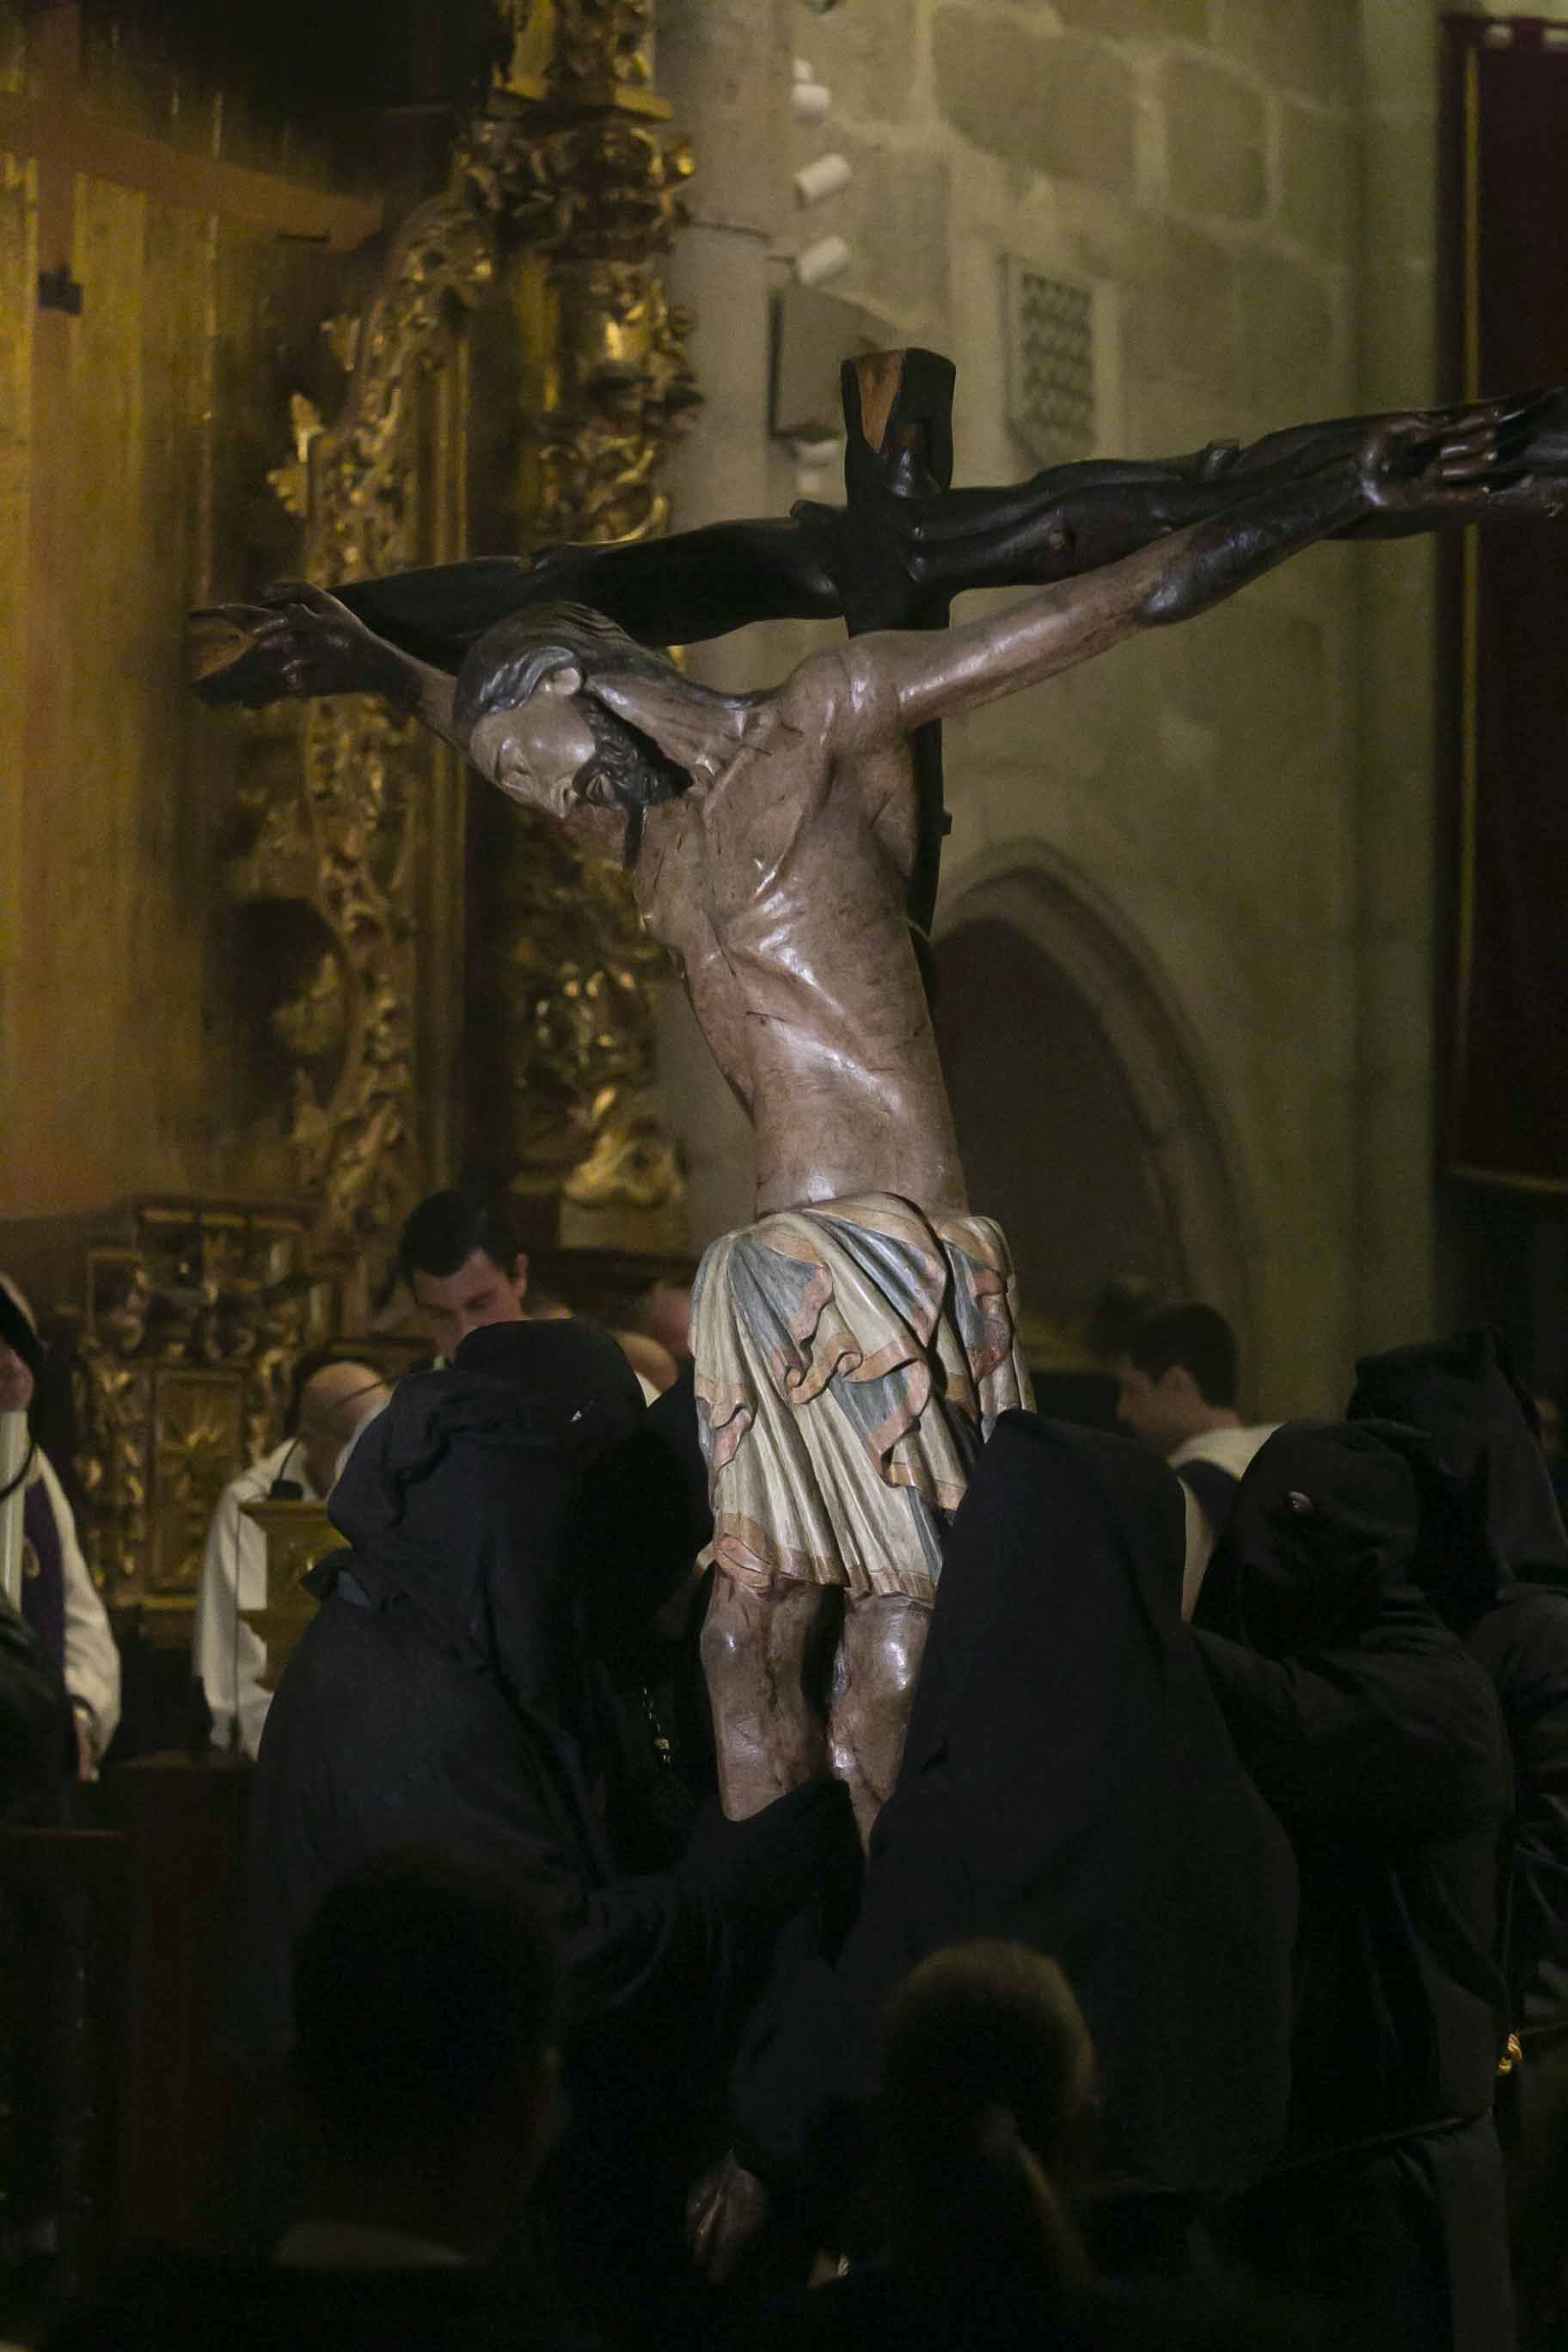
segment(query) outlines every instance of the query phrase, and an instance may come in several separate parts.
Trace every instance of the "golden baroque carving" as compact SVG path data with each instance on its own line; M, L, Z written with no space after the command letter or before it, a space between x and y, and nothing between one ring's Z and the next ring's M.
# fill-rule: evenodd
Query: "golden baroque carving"
M537 150L536 170L552 207L545 306L553 351L542 412L531 426L534 510L541 539L608 541L655 536L668 525L668 505L657 477L670 443L699 398L684 343L692 320L668 302L659 263L684 215L679 194L692 168L689 149L625 114L601 114L551 133ZM673 967L647 934L622 869L584 856L541 819L518 826L507 879L507 982L521 1181L528 1188L551 1179L576 1206L659 1220L647 1238L668 1247L685 1189L682 1175L656 1109L656 985Z
M698 397L683 344L689 320L670 307L658 279L632 264L597 263L566 289L562 307L562 389L560 404L541 420L535 434L542 475L541 522L547 537L611 540L655 536L668 524L668 501L658 486L657 472L674 433Z
M300 792L282 800L269 794L247 854L229 869L232 895L254 900L300 899L319 916L330 944L293 999L274 1011L271 1027L294 1057L291 1138L300 1184L321 1205L321 1243L350 1255L400 1217L424 1180L410 1007L418 980L415 917L416 866L427 834L433 756L427 737L377 702L355 698L310 704L300 721L303 770ZM300 394L291 401L292 457L268 477L280 500L305 523L302 570L310 579L334 582L410 568L421 560L420 382L447 355L452 315L476 303L495 274L495 226L462 182L415 211L398 235L374 297L358 319L328 320L326 331L349 380L342 413L331 425Z
M655 14L653 0L500 0L498 14L510 37L510 54L496 79L502 91L532 95L543 85L554 95L578 95L590 102L606 94L647 91L652 80L651 47Z
M331 1551L342 1549L342 1538L331 1523L324 1502L268 1499L241 1505L244 1514L259 1527L265 1539L266 1598L260 1608L242 1608L238 1615L256 1632L266 1646L266 1664L258 1677L264 1689L274 1690L296 1645L316 1613L320 1603L304 1580Z
M86 1298L74 1367L84 1550L97 1581L114 1605L140 1604L180 1640L188 1639L188 1612L198 1583L205 1531L224 1482L276 1442L294 1358L327 1325L327 1294L306 1275L307 1225L302 1216L210 1203L152 1203L133 1207L128 1242L88 1252Z
M697 395L683 346L689 321L668 304L658 267L677 229L690 153L658 127L664 110L647 89L652 0L511 0L510 69L458 142L447 188L406 222L363 315L326 322L349 386L341 415L330 425L298 394L291 405L292 456L269 477L279 499L305 521L304 573L325 584L410 568L422 561L417 385L449 353L449 323L485 295L503 251L538 255L545 276L540 413L531 420L531 518L537 540L640 538L664 528L668 507L655 478L663 452ZM310 704L302 723L303 787L284 807L272 800L229 880L237 897L303 899L323 922L329 945L271 1023L294 1061L291 1138L301 1184L321 1204L321 1243L353 1255L397 1222L425 1177L411 1004L419 981L415 891L434 773L427 739L377 703L350 698ZM572 1169L584 1197L676 1199L680 1179L649 1108L654 1047L653 978L662 961L644 938L625 878L609 869L590 876L576 859L560 887L520 888L517 940L538 927L540 970L517 973L510 1011L519 1049L515 1087L531 1136L546 1104L565 1102L542 1159Z
M302 1184L323 1202L328 1239L355 1244L374 1239L404 1212L424 1179L416 1123L410 1004L417 981L411 866L418 850L432 762L427 740L380 703L358 699L312 703L305 716L303 817L317 874L313 901L334 939L347 1035L331 1098L323 1104L310 1068L296 1071L293 1137ZM444 356L452 307L470 308L494 276L493 231L461 191L449 190L415 213L398 236L384 278L351 338L339 328L336 347L353 361L342 416L309 438L305 572L314 580L341 581L409 568L420 559L416 393L421 375Z
M411 443L414 396L420 377L442 354L452 304L470 309L494 276L494 233L462 188L450 188L415 211L399 234L380 285L351 339L336 321L336 351L349 359L349 392L341 419L308 442L310 477L306 554L313 576L342 582L397 569L410 562L418 515L409 485L418 479L417 457Z

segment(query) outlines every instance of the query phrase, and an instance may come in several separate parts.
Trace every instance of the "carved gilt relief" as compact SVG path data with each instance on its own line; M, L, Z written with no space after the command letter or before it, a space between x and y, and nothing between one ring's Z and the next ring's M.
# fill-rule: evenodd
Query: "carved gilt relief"
M80 1531L88 1560L110 1605L139 1602L153 1633L186 1643L207 1524L223 1484L277 1441L294 1358L332 1326L332 1292L307 1271L308 1220L301 1214L207 1204L143 1202L130 1211L124 1240L89 1251L75 1368L79 1449L75 1466L84 1502Z
M348 383L341 414L330 424L300 395L291 404L292 452L268 478L304 529L304 574L324 583L404 570L463 552L465 320L482 299L508 299L525 357L521 478L509 488L533 540L641 538L664 529L668 509L656 478L667 445L698 396L683 345L688 322L668 301L659 268L680 218L679 190L692 165L650 89L651 5L566 0L552 7L510 7L511 62L457 142L447 187L405 223L363 313L327 323ZM350 698L251 720L256 731L302 729L302 782L280 800L270 767L252 842L230 869L230 890L240 902L300 901L320 923L320 944L269 1025L291 1064L291 1141L301 1191L319 1205L318 1246L342 1262L374 1254L426 1182L455 1171L442 1071L423 1068L415 1010L421 990L442 984L430 959L458 954L458 939L422 919L419 891L430 864L452 866L461 802L454 764L380 703ZM666 1241L682 1185L654 1107L654 986L665 963L645 937L624 876L584 864L522 822L506 860L503 940L489 942L505 994L510 1059L510 1171L523 1188L660 1220L649 1237Z

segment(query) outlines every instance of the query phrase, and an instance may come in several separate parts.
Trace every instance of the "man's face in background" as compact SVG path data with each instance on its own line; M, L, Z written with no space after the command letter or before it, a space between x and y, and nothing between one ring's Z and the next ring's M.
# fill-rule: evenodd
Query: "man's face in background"
M456 1272L442 1277L416 1269L410 1279L413 1297L430 1338L442 1356L449 1361L463 1339L472 1330L492 1325L523 1320L527 1281L527 1257L520 1253L509 1271L482 1250L475 1249Z
M1169 1455L1204 1425L1202 1400L1191 1375L1183 1366L1171 1366L1158 1380L1122 1355L1112 1365L1119 1381L1118 1419L1126 1429L1162 1455Z

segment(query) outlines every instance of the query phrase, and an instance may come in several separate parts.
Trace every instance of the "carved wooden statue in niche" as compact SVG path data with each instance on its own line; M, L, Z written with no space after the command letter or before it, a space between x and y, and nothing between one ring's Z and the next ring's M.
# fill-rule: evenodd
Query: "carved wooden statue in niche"
M1028 1400L1005 1241L994 1223L971 1213L906 909L922 814L910 745L921 727L1041 681L1139 631L1199 613L1313 541L1365 521L1476 515L1495 500L1555 502L1521 467L1539 410L1529 402L1386 419L1136 552L1042 591L999 617L946 630L875 633L805 660L774 690L734 697L695 685L596 609L534 603L479 635L457 675L375 634L347 604L315 589L283 589L268 609L231 607L205 618L205 690L217 698L376 690L428 724L503 791L627 864L648 929L679 954L704 1034L758 1131L758 1223L713 1244L699 1272L693 1338L720 1570L703 1638L726 1811L742 1816L826 1764L847 1782L865 1834L894 1779L940 1561L942 1531L995 1414ZM826 1711L808 1696L813 1658L837 1645ZM897 434L882 433L889 475L911 453ZM571 551L560 562L668 552Z

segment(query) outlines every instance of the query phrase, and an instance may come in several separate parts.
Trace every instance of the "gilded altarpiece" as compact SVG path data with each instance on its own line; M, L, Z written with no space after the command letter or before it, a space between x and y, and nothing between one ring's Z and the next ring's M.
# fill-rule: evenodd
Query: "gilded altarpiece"
M23 792L0 795L0 1038L9 1206L54 1237L29 1261L26 1222L6 1227L2 1248L78 1343L78 1475L87 1549L112 1601L142 1612L156 1639L185 1640L204 1525L218 1486L275 1435L286 1366L311 1337L363 1327L401 1216L427 1184L487 1163L574 1238L679 1247L679 1178L652 1109L654 954L616 868L579 866L545 831L513 826L474 904L468 787L454 761L378 706L354 699L233 719L202 711L184 692L182 618L187 608L291 575L330 582L458 558L483 533L514 551L565 536L609 539L663 528L658 461L695 394L660 275L689 164L652 89L652 0L520 0L491 11L491 80L463 111L433 185L268 135L170 75L134 71L103 34L105 8L26 10L0 4L0 724L22 748ZM500 1084L475 1106L472 1064L500 1038Z

